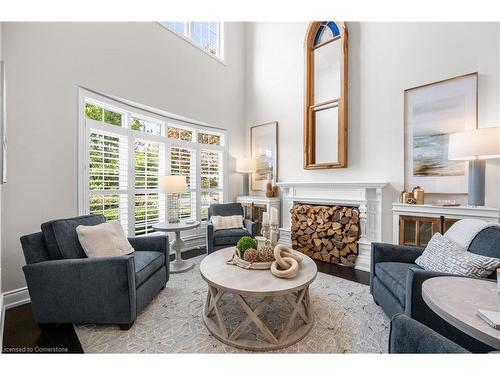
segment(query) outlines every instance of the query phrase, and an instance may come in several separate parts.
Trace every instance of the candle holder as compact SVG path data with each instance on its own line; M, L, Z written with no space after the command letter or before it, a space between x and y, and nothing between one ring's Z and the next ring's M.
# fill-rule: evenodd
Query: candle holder
M270 236L271 244L273 247L277 245L279 239L279 235L278 224L270 224Z
M270 225L268 224L262 224L261 232L262 236L266 238L266 239L270 239Z

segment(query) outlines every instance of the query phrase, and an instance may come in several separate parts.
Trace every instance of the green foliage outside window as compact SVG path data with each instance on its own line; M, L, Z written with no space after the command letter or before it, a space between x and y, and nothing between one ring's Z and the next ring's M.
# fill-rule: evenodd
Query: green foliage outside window
M192 131L173 127L168 127L167 132L167 137L171 139L178 139L191 142L192 140Z
M119 212L119 195L101 195L99 196L90 196L89 207L90 205L90 214L103 214L107 222L119 221L120 217Z
M198 135L198 143L207 144L220 145L221 139L222 138L218 135L214 135L212 134L199 132Z
M122 114L109 110L100 107L86 102L85 107L85 114L87 118L97 121L105 122L105 123L117 126L122 126Z

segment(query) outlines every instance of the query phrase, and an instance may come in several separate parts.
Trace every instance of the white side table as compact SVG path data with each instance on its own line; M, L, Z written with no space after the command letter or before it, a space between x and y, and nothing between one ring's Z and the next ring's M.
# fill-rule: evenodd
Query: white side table
M175 252L175 260L170 263L170 273L177 273L184 272L190 269L194 266L194 262L183 260L181 254L182 249L185 247L185 242L181 238L181 232L184 231L196 228L200 225L200 221L195 221L189 224L182 221L178 223L161 223L153 225L153 230L161 232L175 232L175 239L171 245Z

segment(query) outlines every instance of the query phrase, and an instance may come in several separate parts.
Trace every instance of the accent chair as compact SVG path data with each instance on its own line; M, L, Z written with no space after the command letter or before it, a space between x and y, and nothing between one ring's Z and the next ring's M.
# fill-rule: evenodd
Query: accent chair
M402 313L420 322L466 349L475 353L487 353L495 349L471 337L449 324L432 311L423 300L422 293L422 284L427 279L440 276L450 276L450 274L425 270L414 263L423 252L424 248L404 246L385 243L372 243L371 254L370 291L375 301L389 317ZM479 255L500 258L500 226L492 226L484 229L476 235L469 247L469 251ZM489 278L496 277L494 272Z
M211 222L211 216L224 216L239 215L244 216L243 208L240 203L230 203L226 204L211 204L208 209L208 218L206 232L206 243L207 255L219 249L235 246L240 238L244 236L250 236L254 237L256 234L256 224L250 220L244 218L244 228L214 230L214 226Z
M23 268L28 287L35 320L42 329L58 323L78 323L119 324L121 329L129 329L133 324L137 316L165 286L169 278L169 244L167 236L149 236L128 238L135 251L130 255L111 257L87 257L79 242L76 230L77 225L96 225L105 222L103 215L88 215L73 218L50 221L41 225L41 231L20 238L26 262Z
M410 354L425 354L470 353L470 352L439 334L428 327L403 314L397 314L391 319L389 341L389 353Z

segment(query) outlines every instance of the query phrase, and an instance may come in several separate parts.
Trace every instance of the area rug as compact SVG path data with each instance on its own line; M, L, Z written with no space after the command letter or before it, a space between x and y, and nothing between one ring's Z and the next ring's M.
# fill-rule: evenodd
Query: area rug
M199 265L204 256L193 258L196 267L187 272L179 274L172 274L166 287L137 318L133 327L127 331L121 331L117 325L86 325L74 326L85 353L250 353L222 343L210 334L203 323L202 314L207 291L207 286L200 276ZM313 328L303 340L289 347L276 351L278 353L386 353L388 345L389 321L380 308L374 303L367 286L319 272L316 280L311 284L310 291L315 320ZM227 309L225 316L233 317L227 325L236 324L243 315L229 296L224 296L222 308ZM272 306L272 310L264 313L270 326L281 321L279 314L281 308L285 314L289 306L279 298L275 303L284 305Z

